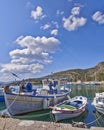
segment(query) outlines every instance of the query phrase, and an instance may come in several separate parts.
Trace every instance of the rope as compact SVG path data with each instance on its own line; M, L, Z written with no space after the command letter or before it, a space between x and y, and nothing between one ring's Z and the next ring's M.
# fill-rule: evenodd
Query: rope
M85 124L89 125L95 122L101 118L104 114L103 114L96 119L91 122Z
M8 117L12 118L12 117L8 110L14 103L16 99L18 96L17 94L16 96L12 102L6 109L2 111L1 116ZM4 96L6 96L6 93L4 93Z
M101 126L102 122L101 124L99 119L98 121L97 119L96 124L99 126ZM99 118L97 117L99 116L97 112L94 116L95 118Z
M24 115L20 116L12 116L15 118L25 118L29 117L30 118L34 117L35 118L44 116L49 115L50 115L50 122L56 122L54 117L52 113L52 111L50 111L50 112L42 114L35 115L29 116L31 115L27 116L22 116Z
M22 116L24 115L20 116L14 116L12 117L18 118L16 117L22 118L26 117L24 118L29 117L31 118L32 117L34 117L34 118L43 116L48 115L51 113L50 112L42 114L41 114L29 116Z
M17 94L16 96L12 102L7 108L7 110L13 105L18 96Z
M50 115L51 122L56 122L56 121L52 113L52 112L51 110Z

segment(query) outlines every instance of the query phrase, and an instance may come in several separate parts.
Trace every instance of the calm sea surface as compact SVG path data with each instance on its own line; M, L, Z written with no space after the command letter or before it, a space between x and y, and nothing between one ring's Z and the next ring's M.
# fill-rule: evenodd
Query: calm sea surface
M72 91L70 94L71 97L73 97L77 95L79 95L86 96L88 99L88 105L86 110L83 114L78 117L74 118L61 121L59 122L62 123L72 123L74 121L78 121L78 122L82 121L86 123L89 127L93 126L104 127L104 116L97 112L93 106L91 104L96 92L103 92L104 90L104 85L72 85L70 86ZM29 113L24 115L18 116L13 117L16 118L21 119L24 120L22 119L33 120L44 121L55 122L54 117L51 113L51 109L47 110L44 110L36 112ZM0 110L6 109L5 108L5 103L0 103Z

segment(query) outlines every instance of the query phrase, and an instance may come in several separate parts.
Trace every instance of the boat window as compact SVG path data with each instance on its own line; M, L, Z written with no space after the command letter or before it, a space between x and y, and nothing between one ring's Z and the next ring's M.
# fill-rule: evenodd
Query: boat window
M79 98L82 100L82 97Z
M103 102L103 98L99 98L99 102Z
M73 101L76 102L79 104L82 104L82 101Z

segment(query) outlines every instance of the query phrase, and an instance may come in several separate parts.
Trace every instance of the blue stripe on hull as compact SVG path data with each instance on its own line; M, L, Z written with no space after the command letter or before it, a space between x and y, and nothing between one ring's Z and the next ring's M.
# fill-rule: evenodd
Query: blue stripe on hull
M67 92L63 94L50 95L45 96L41 96L37 95L38 96L30 95L18 95L23 97L25 96L29 97L42 98L54 98L55 95L58 99L58 97L63 97L67 95L69 95L70 92ZM7 92L7 94L13 95L17 95L17 94Z
M4 96L0 96L0 102L4 102L5 100L4 101Z

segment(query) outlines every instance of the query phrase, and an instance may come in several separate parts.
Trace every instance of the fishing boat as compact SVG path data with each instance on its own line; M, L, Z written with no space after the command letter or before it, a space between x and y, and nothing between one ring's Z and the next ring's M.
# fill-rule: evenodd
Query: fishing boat
M96 109L97 111L103 114L104 114L104 92L100 93L96 93L94 98L92 104Z
M4 102L5 101L4 98L4 88L0 88L0 102Z
M73 118L78 116L83 113L86 109L87 105L88 101L87 103L87 98L82 96L76 96L73 98L71 98L60 103L54 106L52 112L54 114L56 122L64 119Z
M23 89L23 83L21 83L22 85L19 86L19 90L18 92L14 91L11 92L10 90L10 86L6 86L5 88L5 92L4 94L5 98L5 102L7 109L11 115L17 115L26 113L40 110L47 109L51 106L55 105L55 104L63 101L69 98L70 89L65 87L61 87L60 84L60 80L58 79L45 79L43 80L42 81L43 87L40 89L34 89L32 88L32 84L29 82L26 84L24 88Z

